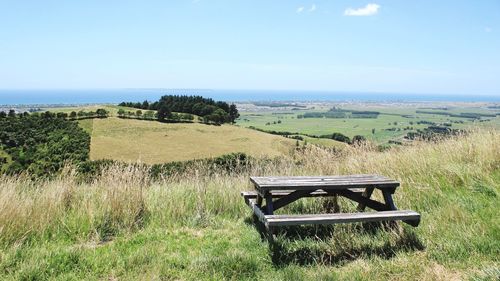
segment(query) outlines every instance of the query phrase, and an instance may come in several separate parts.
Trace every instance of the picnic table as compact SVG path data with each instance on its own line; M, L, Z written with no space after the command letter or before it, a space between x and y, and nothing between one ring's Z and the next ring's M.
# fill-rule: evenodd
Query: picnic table
M284 177L249 177L254 186L256 191L245 191L241 193L245 200L259 220L270 230L274 227L294 225L313 224L329 224L359 222L390 221L400 220L415 227L420 223L420 214L410 210L397 210L392 197L400 183L381 175L347 175L345 176L306 176ZM275 211L286 206L295 201L307 197L333 197L342 196L358 203L356 213L305 214L283 215L274 215ZM372 194L377 188L382 192L384 203L371 199ZM367 207L375 211L372 212L363 212Z

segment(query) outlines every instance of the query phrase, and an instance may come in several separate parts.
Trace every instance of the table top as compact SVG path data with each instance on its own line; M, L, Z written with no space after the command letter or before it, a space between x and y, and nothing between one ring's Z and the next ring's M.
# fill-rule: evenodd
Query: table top
M270 177L250 177L251 182L254 183L257 190L265 190L269 191L274 190L315 190L319 189L328 190L337 190L353 188L358 188L375 187L380 189L389 188L395 188L399 186L399 182L380 175L359 174L359 175L320 176L292 176Z

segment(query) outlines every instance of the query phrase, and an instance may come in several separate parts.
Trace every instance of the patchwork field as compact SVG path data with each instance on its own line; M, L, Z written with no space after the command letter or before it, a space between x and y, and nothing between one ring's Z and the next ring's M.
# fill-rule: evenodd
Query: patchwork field
M195 123L191 124L185 124L181 123L173 124L162 123L154 121L146 121L130 119L121 119L112 117L105 119L89 119L79 121L82 127L92 134L90 158L94 160L99 159L112 159L130 162L140 161L149 164L205 158L236 152L242 152L254 156L278 156L288 152L295 145L295 141L281 137L231 125L213 126Z
M435 106L431 109L416 106L402 105L340 106L344 109L381 112L376 118L298 118L299 115L315 112L319 113L328 111L335 104L325 105L309 104L307 108L277 108L257 106L242 112L237 124L243 127L253 127L269 131L288 132L294 132L313 135L324 135L336 132L341 133L351 138L356 135L360 135L379 143L384 143L390 140L398 140L411 131L427 128L430 123L442 124L449 123L451 128L461 129L479 125L483 127L493 127L500 128L500 116L494 117L483 117L480 121L470 118L450 116L439 114L443 112L451 114L469 113L490 114L496 114L499 110L488 109L482 106L447 107L445 110ZM430 113L420 113L425 111Z

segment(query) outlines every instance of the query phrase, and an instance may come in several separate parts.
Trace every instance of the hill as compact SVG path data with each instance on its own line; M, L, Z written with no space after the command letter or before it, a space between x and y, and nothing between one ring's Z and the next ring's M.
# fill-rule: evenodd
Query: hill
M478 131L437 142L423 142L379 152L368 147L349 147L340 153L313 146L276 160L255 159L233 172L222 171L209 174L207 167L196 167L179 176L153 180L145 169L135 166L113 166L98 176L82 183L70 169L55 179L34 181L26 177L1 176L0 185L0 279L7 280L145 280L416 280L499 280L500 226L498 219L498 198L500 190L500 133L496 131ZM377 173L399 180L402 184L395 196L395 203L402 209L413 209L422 214L421 225L415 229L402 224L392 230L378 225L348 224L331 227L308 227L284 229L273 246L261 239L252 222L251 213L240 196L240 191L250 189L248 175L333 175ZM322 200L308 199L294 204L283 211L291 213L321 211L328 203ZM355 211L355 206L341 199L341 212Z
M162 123L154 121L146 121L131 119L108 118L104 119L81 120L82 126L92 133L90 158L93 160L102 159L111 159L129 162L139 161L150 164L214 157L235 152L242 152L252 156L278 156L287 153L296 144L293 140L231 125L212 126L196 123Z

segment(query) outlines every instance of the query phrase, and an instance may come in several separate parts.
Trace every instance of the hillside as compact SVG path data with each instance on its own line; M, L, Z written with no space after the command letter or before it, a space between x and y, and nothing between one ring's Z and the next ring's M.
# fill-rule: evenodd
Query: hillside
M242 152L252 156L278 156L287 153L296 144L293 140L231 125L213 126L196 123L181 123L173 124L130 119L109 118L105 119L82 120L80 125L90 132L92 136L90 158L94 160L99 159L111 159L132 162L140 161L145 163L152 164L205 158L218 156L235 152Z
M285 157L272 161L258 159L252 160L235 173L219 172L209 174L207 167L196 167L177 177L151 180L147 170L136 167L111 167L101 175L81 183L70 169L54 180L33 181L26 177L1 177L0 185L0 280L80 280L255 280L259 279L288 280L499 280L500 224L498 218L498 198L500 190L500 133L496 131L480 131L439 142L417 143L413 146L399 147L382 152L366 147L349 147L340 153L312 146L308 149L297 151L293 159ZM240 196L240 191L250 189L248 175L332 175L378 173L398 180L403 184L394 197L398 208L415 210L423 215L418 229L402 224L392 230L376 225L348 224L322 228L308 227L287 229L279 235L275 245L270 245L260 237L252 222L251 213ZM310 199L292 204L283 211L292 213L322 211L325 201ZM353 211L355 206L341 199L341 212Z

